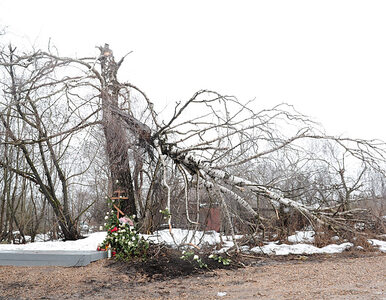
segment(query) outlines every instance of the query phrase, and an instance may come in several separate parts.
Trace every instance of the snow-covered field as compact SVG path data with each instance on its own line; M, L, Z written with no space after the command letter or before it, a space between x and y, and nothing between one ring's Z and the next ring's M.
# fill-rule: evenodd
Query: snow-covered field
M322 248L316 247L310 244L314 239L314 231L300 231L293 235L288 237L289 244L278 244L278 242L270 242L263 246L250 249L246 246L242 247L242 251L257 253L263 253L273 255L304 254L326 254L339 253L349 248L354 247L352 243L345 242L338 244L333 243ZM144 238L155 243L164 243L172 246L189 244L190 243L197 245L215 245L223 241L223 248L217 252L224 252L234 245L231 236L226 236L220 237L219 233L211 231L205 233L199 231L195 232L177 228L172 230L173 236L170 235L169 230L162 230L157 232L152 235L143 235ZM9 251L16 250L20 251L27 250L69 250L73 251L88 250L96 250L97 246L102 243L106 236L106 232L98 232L88 235L86 238L75 241L55 241L39 242L24 244L0 244L0 251ZM371 239L367 241L376 248L377 246L381 252L386 252L386 241ZM243 236L236 236L237 240Z

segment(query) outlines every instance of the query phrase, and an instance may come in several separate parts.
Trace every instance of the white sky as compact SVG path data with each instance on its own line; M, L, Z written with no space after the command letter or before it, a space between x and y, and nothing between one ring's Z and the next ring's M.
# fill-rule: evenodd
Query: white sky
M122 1L72 0L68 1L18 0L0 0L0 25L7 26L7 39L38 47L46 47L50 36L62 55L73 55L84 56L98 54L94 46L109 43L117 58L130 51L135 51L127 57L120 74L122 80L127 80L142 88L159 108L178 100L184 100L200 89L212 89L224 94L234 95L244 102L256 97L256 109L266 108L282 102L293 104L300 112L310 115L323 124L329 133L349 135L354 137L386 139L385 121L386 83L386 1L310 1L228 1L224 0L188 1Z

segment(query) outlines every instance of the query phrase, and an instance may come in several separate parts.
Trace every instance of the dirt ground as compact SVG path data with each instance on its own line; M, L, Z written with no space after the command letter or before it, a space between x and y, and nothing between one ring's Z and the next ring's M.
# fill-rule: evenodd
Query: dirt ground
M381 253L361 254L351 253L333 256L297 256L273 258L264 257L247 259L249 266L235 269L223 269L185 276L170 277L141 274L135 266L121 264L107 259L96 262L84 267L69 268L59 267L0 267L0 299L137 299L296 299L386 299L386 255ZM160 270L161 273L168 270Z

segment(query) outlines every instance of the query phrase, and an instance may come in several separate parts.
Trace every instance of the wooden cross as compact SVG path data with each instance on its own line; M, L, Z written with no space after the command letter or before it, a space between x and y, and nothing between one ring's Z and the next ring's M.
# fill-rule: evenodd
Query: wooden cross
M125 191L117 190L113 192L113 197L111 197L111 200L128 200L128 197L124 196L126 193ZM123 217L125 215L116 204L113 203L114 208L117 210L117 217L119 220L119 215L120 213Z

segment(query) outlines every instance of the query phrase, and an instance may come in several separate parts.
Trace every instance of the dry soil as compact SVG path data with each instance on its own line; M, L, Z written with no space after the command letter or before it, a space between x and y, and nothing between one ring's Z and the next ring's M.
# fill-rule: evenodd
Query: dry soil
M258 258L248 262L252 265L243 268L228 270L219 270L175 278L150 278L140 273L133 267L128 266L123 268L121 264L115 263L106 259L91 264L85 267L68 268L60 267L0 267L0 299L198 299L202 300L207 299L386 299L386 254L374 253L370 255L347 255L312 257L297 256L277 259L265 258Z

